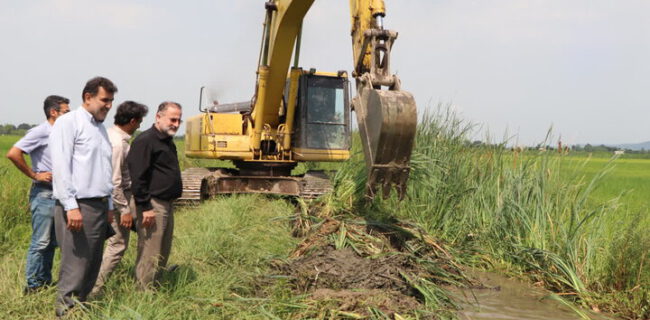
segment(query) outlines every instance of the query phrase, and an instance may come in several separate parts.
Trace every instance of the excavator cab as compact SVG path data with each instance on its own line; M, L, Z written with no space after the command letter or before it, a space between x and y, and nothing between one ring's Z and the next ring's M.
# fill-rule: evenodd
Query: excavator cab
M304 74L300 77L294 128L293 145L295 149L330 150L350 150L350 118L349 81L343 72L339 75L326 75L310 72Z

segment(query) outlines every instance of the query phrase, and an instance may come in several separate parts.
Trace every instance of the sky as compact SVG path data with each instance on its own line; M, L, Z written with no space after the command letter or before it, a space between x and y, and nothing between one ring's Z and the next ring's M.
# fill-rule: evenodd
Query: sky
M566 144L591 143L636 143L650 140L650 0L386 0L385 28L400 32L392 53L392 71L400 76L403 88L415 96L419 114L435 110L440 106L451 108L461 118L476 125L475 139L507 140L514 144L533 145L543 141L549 129ZM155 109L163 100L174 100L184 105L184 117L198 114L199 87L208 86L214 97L222 103L246 101L253 95L256 68L264 16L264 0L209 1L65 0L0 0L0 123L38 123L44 120L41 104L47 95L56 94L70 98L73 109L81 104L81 92L86 80L98 75L110 78L119 88L114 107L124 100L135 100ZM301 66L325 71L352 70L348 0L317 0L305 18L300 61ZM144 129L154 123L151 111L143 124Z

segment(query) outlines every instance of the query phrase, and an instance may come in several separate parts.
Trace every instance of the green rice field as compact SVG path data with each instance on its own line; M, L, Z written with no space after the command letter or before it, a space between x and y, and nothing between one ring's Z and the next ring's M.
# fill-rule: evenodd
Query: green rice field
M627 210L643 212L648 212L650 205L650 159L644 158L631 158L636 155L630 155L616 158L612 155L605 155L598 157L591 157L587 154L582 155L573 155L565 158L566 162L571 165L580 165L586 161L578 170L588 178L593 178L604 170L611 170L601 181L592 193L593 199L606 200L619 196L621 205Z

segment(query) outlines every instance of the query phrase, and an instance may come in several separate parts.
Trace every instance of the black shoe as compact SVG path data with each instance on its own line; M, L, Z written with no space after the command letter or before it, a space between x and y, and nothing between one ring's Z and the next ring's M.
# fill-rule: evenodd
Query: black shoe
M179 267L179 265L177 264L171 264L173 265L169 265L166 269L166 271L171 273L172 272L176 271Z
M23 295L25 296L29 295L34 294L46 288L44 287L46 286L39 286L35 287L25 287L23 291Z

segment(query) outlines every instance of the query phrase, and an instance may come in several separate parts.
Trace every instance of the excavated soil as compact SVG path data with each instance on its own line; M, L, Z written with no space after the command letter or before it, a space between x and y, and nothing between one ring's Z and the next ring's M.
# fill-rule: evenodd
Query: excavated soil
M436 277L416 262L416 255L405 250L405 244L411 241L417 241L423 244L421 252L428 255L430 260L448 264L444 259L436 257L434 247L425 245L424 241L392 231L374 229L367 226L344 225L338 220L329 220L310 233L294 251L289 262L273 266L278 273L288 276L293 290L298 294L308 294L310 299L318 303L325 304L337 310L367 316L369 307L375 308L390 316L411 313L415 310L425 310L424 299L418 290L405 277L412 279L421 278L432 280ZM337 250L332 242L341 232L342 227L344 233L352 239L359 239L359 243ZM436 318L426 312L420 314L420 319ZM454 269L450 266L443 269Z
M332 246L326 246L317 249L304 256L294 260L288 264L278 267L282 273L291 276L291 282L297 292L302 293L310 293L312 299L319 301L334 301L338 310L366 314L368 306L372 306L389 315L396 313L406 313L423 307L417 291L407 283L400 273L404 272L418 273L418 268L401 255L394 255L373 259L362 257L350 248L337 250Z
M307 292L318 289L380 289L396 291L406 295L415 296L416 294L399 273L404 272L415 273L419 271L416 265L409 262L407 257L397 254L373 259L360 257L356 252L349 248L337 250L332 246L326 246L315 250L308 255L301 257L282 267L283 273L291 276L295 279L293 283L298 291Z

